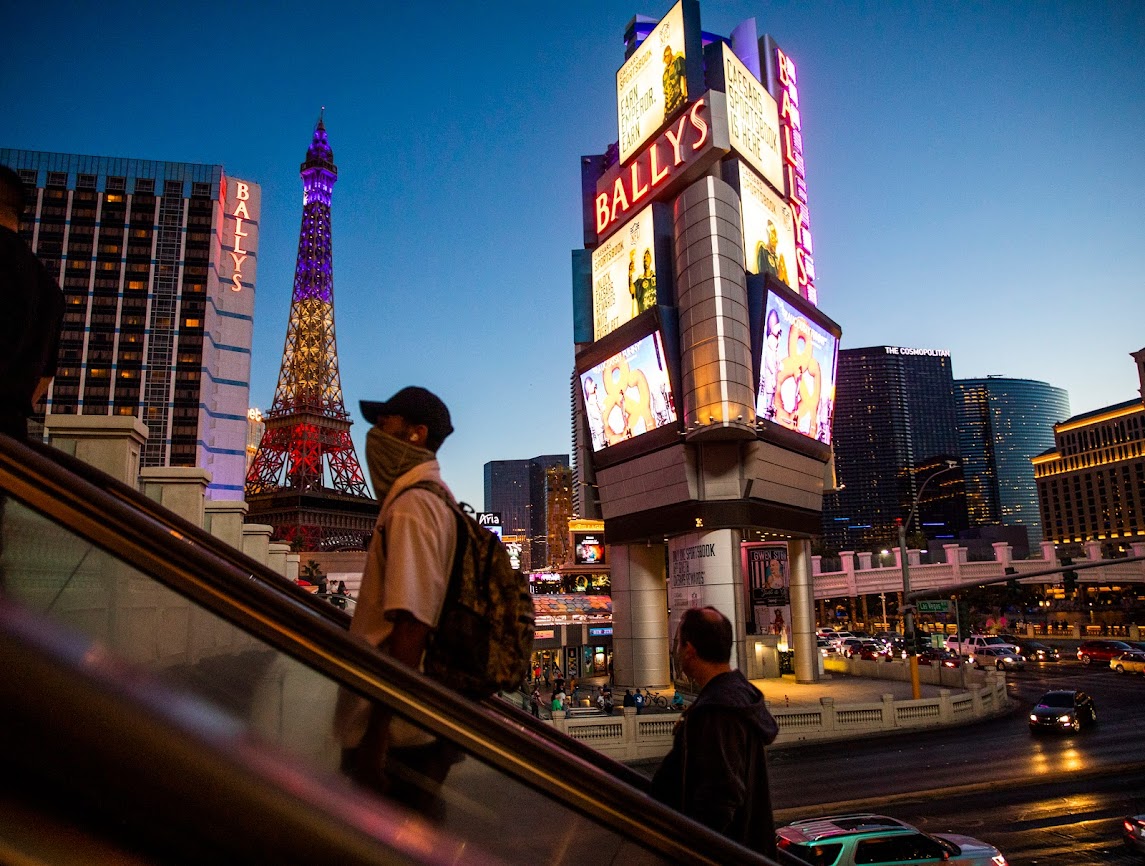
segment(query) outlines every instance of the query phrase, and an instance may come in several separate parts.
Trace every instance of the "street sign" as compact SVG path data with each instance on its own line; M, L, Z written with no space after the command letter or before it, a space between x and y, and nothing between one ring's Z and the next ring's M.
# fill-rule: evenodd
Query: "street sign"
M950 612L950 601L945 599L940 599L936 600L919 600L917 603L917 608L920 613L935 613L946 614Z

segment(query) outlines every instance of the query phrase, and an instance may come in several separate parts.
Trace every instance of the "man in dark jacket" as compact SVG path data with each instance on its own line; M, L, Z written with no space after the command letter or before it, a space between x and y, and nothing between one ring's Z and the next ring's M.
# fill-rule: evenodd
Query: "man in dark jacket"
M18 234L20 218L24 207L24 187L18 174L7 166L0 166L0 299L5 311L0 320L0 432L21 439L27 438L27 420L46 394L57 367L57 353L65 301L59 285Z
M683 714L675 730L673 746L652 780L653 797L749 848L774 857L776 846L764 747L776 738L778 725L765 706L762 695L739 671L729 667L733 639L731 622L713 607L685 610L676 637L677 669L694 681L700 690L696 699Z

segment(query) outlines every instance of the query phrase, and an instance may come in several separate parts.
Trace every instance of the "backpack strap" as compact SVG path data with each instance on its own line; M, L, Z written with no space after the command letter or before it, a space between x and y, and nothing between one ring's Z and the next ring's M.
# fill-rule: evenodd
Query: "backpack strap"
M452 497L443 485L431 480L422 480L402 489L394 498L393 502L409 491L419 489L430 491L443 500L453 513L455 518L455 550L441 610L445 610L450 604L455 604L460 593L460 581L463 565L463 559L467 545L468 534L461 505ZM382 536L383 552L385 554L385 537L383 528Z

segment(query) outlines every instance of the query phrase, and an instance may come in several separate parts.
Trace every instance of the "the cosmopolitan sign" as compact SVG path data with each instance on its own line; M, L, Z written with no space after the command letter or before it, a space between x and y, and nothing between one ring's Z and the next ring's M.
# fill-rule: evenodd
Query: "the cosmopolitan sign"
M691 107L652 141L626 165L616 163L598 180L593 205L598 242L602 241L648 202L662 198L681 189L685 184L698 177L713 163L730 150L727 121L725 94L710 90L694 102Z

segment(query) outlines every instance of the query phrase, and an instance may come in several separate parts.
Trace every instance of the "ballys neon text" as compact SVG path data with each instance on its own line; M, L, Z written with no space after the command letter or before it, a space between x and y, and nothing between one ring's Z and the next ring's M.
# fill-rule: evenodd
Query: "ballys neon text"
M809 211L807 204L807 191L796 65L781 49L776 48L776 69L781 90L780 113L783 141L782 151L785 163L788 192L795 219L797 272L801 292L813 303L817 303L817 293L814 285L815 273L813 254L814 249Z
M242 290L242 265L248 257L248 250L243 249L242 244L244 238L248 237L248 233L243 231L243 222L250 219L247 203L250 197L249 184L236 180L236 206L231 215L235 220L233 240L233 249L230 253L234 263L231 290L237 292Z
M700 97L680 119L659 136L620 173L612 184L611 190L599 191L594 202L596 233L601 236L634 206L654 197L655 191L677 172L678 168L686 163L692 155L703 148L710 138L710 123L701 113L705 106L705 99Z

